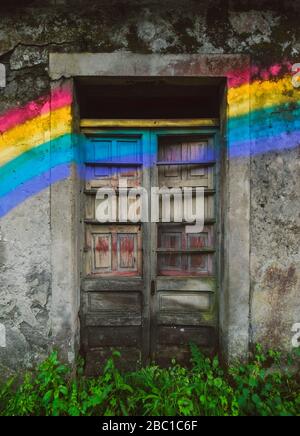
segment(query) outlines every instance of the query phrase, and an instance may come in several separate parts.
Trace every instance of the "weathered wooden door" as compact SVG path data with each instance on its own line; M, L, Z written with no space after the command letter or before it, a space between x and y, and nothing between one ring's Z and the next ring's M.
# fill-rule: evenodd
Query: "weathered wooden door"
M200 233L190 232L191 226L183 218L182 222L176 222L177 203L170 208L173 214L171 222L164 222L164 205L160 201L160 221L151 225L152 256L151 261L151 345L151 355L159 364L168 364L173 357L177 361L189 363L189 344L193 342L209 352L216 347L217 337L216 284L216 191L216 140L214 136L185 132L175 133L157 132L152 134L153 141L156 145L157 155L156 163L151 168L151 184L159 187L176 188L182 191L187 187L193 190L193 207L195 211L195 189L201 187L205 189L204 204L205 226ZM170 202L174 203L175 195Z
M82 346L87 362L87 372L94 372L110 354L112 349L121 350L123 366L128 368L153 360L163 364L169 363L172 358L187 362L189 354L189 343L193 342L209 351L216 346L217 336L216 296L217 292L216 235L217 174L216 155L216 132L212 130L148 130L107 131L87 130L84 148L85 182L83 199L84 233L81 303L81 336ZM187 221L174 222L174 197L170 196L170 219L166 221L163 208L167 206L159 199L158 218L154 223L151 207L151 188L205 188L205 225L201 233L187 233ZM97 209L107 197L99 199L96 193L100 187L108 187L116 194L113 213L109 222L101 223L97 220ZM126 213L120 214L120 196L136 187L137 196L128 198ZM147 219L141 223L141 207L148 207ZM141 186L147 191L146 203L141 201Z

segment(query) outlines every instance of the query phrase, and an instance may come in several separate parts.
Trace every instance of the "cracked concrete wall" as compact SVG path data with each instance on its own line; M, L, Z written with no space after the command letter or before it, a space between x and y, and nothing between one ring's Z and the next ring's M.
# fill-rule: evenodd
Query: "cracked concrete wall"
M300 11L300 2L246 1L145 1L130 0L90 1L71 0L67 1L11 1L9 5L0 4L0 62L6 66L7 86L0 90L0 115L14 109L25 107L28 102L36 102L29 110L39 115L50 93L50 82L48 72L48 56L50 52L114 52L153 53L250 54L253 63L252 80L277 80L276 66L300 62L300 29L297 21ZM261 341L265 344L290 348L292 324L300 321L300 298L299 285L300 257L299 253L300 233L299 211L300 195L299 146L292 146L253 154L251 166L251 296L249 309L252 341ZM0 227L0 323L6 327L5 347L0 347L0 360L5 368L13 370L23 365L28 367L46 354L53 345L50 316L51 304L51 270L50 187L23 202L0 219ZM253 106L259 98L264 99L262 110L252 116L253 136L253 149L261 145L256 132L262 126L271 142L279 115L269 110L266 94L259 96L259 87L253 89ZM288 136L281 134L283 145L298 130L298 94L278 108L281 121ZM278 98L284 100L291 89L279 88Z
M50 258L49 198L49 189L30 199L11 212L8 216L1 220L1 239L0 243L1 255L0 296L0 321L5 327L5 347L0 347L0 360L2 365L10 370L17 370L21 363L28 365L46 355L48 351L47 345L51 336L50 327L49 312L51 305L51 272L49 268Z

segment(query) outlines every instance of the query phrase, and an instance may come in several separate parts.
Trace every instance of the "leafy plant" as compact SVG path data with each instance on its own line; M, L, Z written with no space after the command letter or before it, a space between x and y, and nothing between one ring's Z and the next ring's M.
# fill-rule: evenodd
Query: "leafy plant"
M246 365L239 365L228 369L236 392L241 413L245 415L258 415L267 416L278 415L282 416L289 415L297 415L300 411L299 407L300 403L300 391L299 376L295 370L295 365L297 365L297 352L294 353L294 357L290 355L283 359L281 353L271 350L264 354L261 346L257 345L253 356L250 362Z
M257 345L250 361L225 368L221 366L217 357L211 359L202 354L196 346L191 345L191 368L182 367L174 360L169 368L162 368L153 364L134 372L120 373L115 362L122 356L116 350L107 361L99 377L90 378L84 377L84 363L81 359L77 365L76 375L70 368L59 361L57 352L54 352L32 372L25 373L21 381L15 378L10 379L0 385L0 415L63 415L80 416L103 415L107 416L116 415L189 416L268 415L300 415L300 349L284 356L279 352L272 350L264 352L261 346Z

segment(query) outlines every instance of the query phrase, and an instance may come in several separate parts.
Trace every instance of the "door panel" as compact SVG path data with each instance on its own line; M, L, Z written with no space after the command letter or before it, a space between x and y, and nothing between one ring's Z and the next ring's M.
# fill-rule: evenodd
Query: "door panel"
M95 225L86 225L86 245L85 249L86 253L86 265L85 272L87 276L91 275L96 276L110 275L115 276L121 275L132 276L140 276L142 272L142 253L141 230L141 225L132 226L132 225L123 226L115 225Z
M214 274L213 253L203 253L202 250L209 250L214 251L214 238L212 226L205 226L202 233L185 233L185 226L176 226L158 225L158 241L157 245L158 259L158 275L169 276L174 275L178 277L183 276L203 275L205 276ZM197 252L199 249L200 253Z
M213 188L213 168L209 166L203 165L203 162L210 162L213 158L213 144L211 138L205 140L201 139L197 141L191 137L186 137L183 139L178 136L160 138L158 153L158 176L159 186L176 187L198 187L202 186L209 189ZM172 166L167 164L172 162ZM178 165L174 164L178 161Z
M86 360L86 373L92 374L102 367L105 361L111 354L112 348L122 351L122 364L125 369L139 366L143 356L143 331L147 326L144 313L144 295L146 288L143 270L143 233L144 229L136 215L136 223L117 221L118 214L119 180L126 180L128 189L142 186L143 145L147 144L142 133L138 135L98 135L90 137L85 148L85 164L86 172L83 203L84 233L83 261L81 295L81 337L82 347ZM98 188L110 188L115 195L116 207L116 217L109 222L101 223L97 220L96 211L103 201L96 196Z
M216 174L215 138L214 134L201 134L197 131L179 132L149 130L137 132L117 132L109 131L91 135L85 150L85 160L86 176L83 188L84 194L82 208L84 227L84 237L81 292L81 335L82 347L87 363L86 369L88 374L96 373L114 348L122 352L121 366L128 369L153 360L164 365L169 364L172 358L188 364L189 356L189 342L195 343L205 350L212 351L217 345L217 299L216 230L216 203L218 189ZM178 204L171 195L169 205L159 200L158 222L141 222L141 197L130 198L127 212L132 222L119 221L119 180L127 180L127 189L145 187L149 195L148 204L150 209L150 187L185 188L203 187L205 191L205 225L201 233L187 233L187 222L177 222ZM102 187L115 189L115 214L107 224L97 221L96 210L105 199L97 199L97 189ZM164 222L166 214L170 208L170 222Z
M205 187L205 196L204 209L205 225L201 233L187 233L186 223L178 223L174 222L178 208L174 195L170 203L172 223L164 223L165 209L170 207L160 202L159 222L152 231L156 235L153 239L153 251L157 254L152 263L152 278L156 283L153 299L151 338L151 355L156 362L165 365L170 363L173 358L182 363L188 364L190 356L189 351L189 343L194 342L208 351L213 351L216 347L217 340L216 291L217 287L215 255L216 251L215 236L216 221L215 210L217 186L216 181L216 161L213 138L194 135L189 136L183 135L161 136L157 135L156 139L158 151L158 159L152 173L152 184L157 182L159 187L178 188L194 188L193 195L193 206L195 210L195 187Z

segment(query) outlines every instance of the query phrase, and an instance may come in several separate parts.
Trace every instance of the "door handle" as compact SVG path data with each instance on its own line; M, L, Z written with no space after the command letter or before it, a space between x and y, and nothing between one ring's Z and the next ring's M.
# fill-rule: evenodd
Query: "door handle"
M151 296L154 296L156 292L156 280L151 280Z

